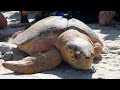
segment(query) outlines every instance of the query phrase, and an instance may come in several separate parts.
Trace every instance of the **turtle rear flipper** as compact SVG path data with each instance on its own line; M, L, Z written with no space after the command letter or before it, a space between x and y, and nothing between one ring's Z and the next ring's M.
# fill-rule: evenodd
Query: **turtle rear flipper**
M62 60L61 56L59 51L55 49L53 49L45 53L38 53L33 56L28 57L21 59L23 60L17 61L11 61L3 62L2 65L6 68L11 70L17 73L30 74L40 72L49 70L54 68L60 64Z

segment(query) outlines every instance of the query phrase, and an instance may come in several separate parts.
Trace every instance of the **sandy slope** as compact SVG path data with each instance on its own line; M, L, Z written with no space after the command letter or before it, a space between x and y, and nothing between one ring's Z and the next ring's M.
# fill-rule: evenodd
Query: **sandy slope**
M77 71L73 69L68 65L63 63L55 69L53 70L41 73L34 74L28 75L22 75L16 74L11 71L6 69L0 64L0 79L101 79L99 78L106 79L120 79L120 34L119 25L115 27L113 25L111 26L100 26L97 24L89 24L90 27L96 30L93 31L95 31L109 48L111 52L111 53L106 54L102 55L102 59L101 61L97 61L97 59L93 64L94 68L95 66L96 71L97 72L93 73L82 71ZM8 12L3 12L4 16L7 18L8 24L12 24L16 22L19 22L20 18L18 11L12 11ZM9 28L11 27L3 29L0 30L0 34L8 35L20 30L22 30L24 29L24 25L23 27L13 28ZM29 18L30 22L31 20L32 22L34 15L30 15ZM0 58L0 62L3 62L2 58L1 60ZM0 42L2 39L3 38L0 38Z

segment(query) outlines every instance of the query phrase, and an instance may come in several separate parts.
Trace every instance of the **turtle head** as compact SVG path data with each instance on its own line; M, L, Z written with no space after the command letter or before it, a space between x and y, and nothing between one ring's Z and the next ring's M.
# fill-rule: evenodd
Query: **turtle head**
M69 57L69 61L67 62L71 61L69 62L73 61L74 63L75 64L75 61L77 65L74 65L75 67L80 68L86 69L91 66L94 56L94 49L91 43L88 41L81 38L78 38L67 42L66 45L67 52L70 54ZM84 66L87 65L89 66ZM73 65L73 63L71 64ZM78 64L79 63L81 64Z
M77 38L77 39L67 42L66 45L69 50L73 55L75 59L76 60L80 60L84 58L84 59L88 59L92 56L94 55L94 49L91 43L81 38Z

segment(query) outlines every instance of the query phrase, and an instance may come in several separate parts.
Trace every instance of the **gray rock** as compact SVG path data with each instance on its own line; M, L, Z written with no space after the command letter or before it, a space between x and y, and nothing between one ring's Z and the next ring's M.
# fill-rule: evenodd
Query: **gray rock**
M20 60L28 56L27 54L23 52L16 48L17 49L13 49L13 58L11 59L16 60Z
M12 52L14 48L18 47L17 46L17 45L10 43L4 42L0 42L0 50L2 54L5 54L7 52Z
M7 61L12 60L13 56L13 52L6 52L3 57L4 60Z
M17 47L17 45L11 43L5 42L0 42L0 50L1 54L0 52L0 58L6 60L4 61L13 60L20 60L27 56L29 56L23 52L20 51Z

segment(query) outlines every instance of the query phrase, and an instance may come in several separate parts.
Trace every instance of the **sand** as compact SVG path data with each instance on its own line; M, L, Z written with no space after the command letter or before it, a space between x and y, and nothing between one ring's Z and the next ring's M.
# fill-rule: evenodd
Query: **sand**
M113 22L112 25L108 26L101 26L97 23L88 24L97 34L102 40L105 44L110 50L111 51L107 54L101 54L102 56L102 60L95 60L93 63L94 68L95 66L96 71L97 72L93 73L86 71L79 71L75 70L67 64L65 63L63 63L56 68L52 70L41 73L31 74L27 75L19 74L14 73L14 72L4 68L1 64L2 61L3 63L3 59L0 59L0 79L120 79L120 24L117 22ZM8 22L8 27L3 29L0 29L0 41L5 41L4 36L8 36L9 38L9 35L17 31L21 31L24 30L25 26L17 27L10 27L10 24L15 24L15 23L20 21L20 15L18 11L8 11L6 12L2 12L6 18ZM33 19L34 21L34 16L32 13L29 17L30 23ZM118 24L115 27L114 23Z

